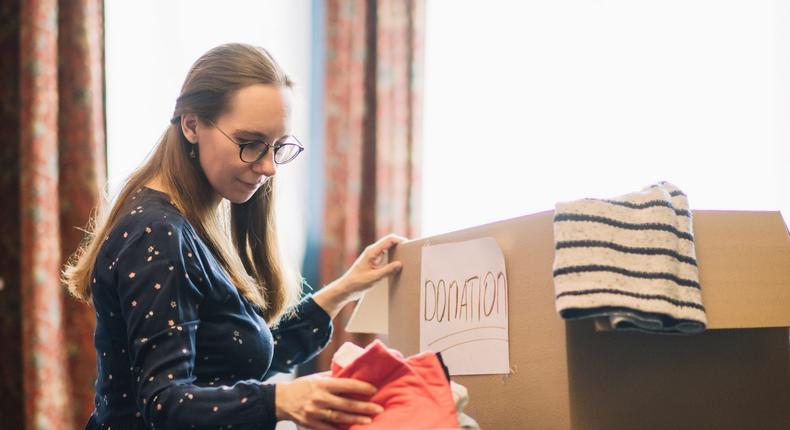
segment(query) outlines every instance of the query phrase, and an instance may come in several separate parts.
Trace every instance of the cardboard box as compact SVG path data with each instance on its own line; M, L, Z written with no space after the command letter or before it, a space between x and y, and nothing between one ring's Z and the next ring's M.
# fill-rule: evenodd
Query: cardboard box
M790 237L779 212L694 211L694 226L700 279L710 330L694 337L596 331L591 320L565 322L555 311L552 277L553 245L553 212L545 212L399 244L391 258L404 262L402 273L390 283L388 297L388 344L410 355L419 352L419 306L420 258L422 246L489 237L495 238L504 253L509 285L510 375L459 376L454 379L469 388L470 402L466 410L485 429L643 429L728 428L790 429L790 360L787 328L790 324Z

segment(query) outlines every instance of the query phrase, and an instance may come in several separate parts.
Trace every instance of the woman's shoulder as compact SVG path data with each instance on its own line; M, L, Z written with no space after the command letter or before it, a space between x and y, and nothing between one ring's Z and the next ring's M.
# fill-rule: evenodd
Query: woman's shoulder
M164 229L169 236L175 236L174 238L192 237L191 231L193 230L185 217L175 206L168 195L149 188L143 187L135 192L121 207L121 211L109 234L104 238L105 242L103 248L118 252L127 245L134 243L135 239L151 233L155 229L159 230Z
M183 214L176 208L175 204L167 194L147 187L142 187L133 193L129 199L122 204L120 213L116 223L116 227L125 226L145 225L154 223L159 224L171 224L175 227L180 228L184 228L188 223Z

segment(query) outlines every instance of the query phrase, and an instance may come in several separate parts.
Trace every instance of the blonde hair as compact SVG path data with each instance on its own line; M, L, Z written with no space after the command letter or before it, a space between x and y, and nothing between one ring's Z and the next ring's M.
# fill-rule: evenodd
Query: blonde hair
M84 241L64 269L63 279L70 293L81 300L90 301L91 292L89 281L94 263L103 241L95 239L105 237L117 222L124 205L136 191L157 175L175 204L192 225L246 299L261 309L267 322L273 323L298 300L301 289L301 277L281 261L275 227L274 204L274 178L270 178L247 202L237 204L224 201L217 207L212 188L198 162L188 156L190 145L181 129L181 116L191 112L201 119L213 121L227 110L230 98L240 89L253 84L270 84L290 88L294 85L267 51L262 48L236 43L222 45L208 51L193 64L182 87L170 124L150 156L128 179L108 212L92 218L88 224Z

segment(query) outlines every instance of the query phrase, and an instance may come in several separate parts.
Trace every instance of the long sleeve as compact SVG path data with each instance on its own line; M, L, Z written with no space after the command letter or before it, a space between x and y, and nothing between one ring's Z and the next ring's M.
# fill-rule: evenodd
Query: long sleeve
M233 385L199 386L195 384L196 338L201 318L200 307L217 298L218 293L202 282L205 276L197 262L193 239L180 224L163 221L145 227L143 231L129 232L128 242L117 259L118 294L122 316L126 323L129 353L137 394L136 401L145 421L153 428L167 429L239 424L255 424L257 428L274 428L276 421L274 405L275 387L255 379L236 381Z
M274 356L270 370L266 377L270 376L276 372L284 373L289 372L297 365L305 362L316 356L326 345L331 338L333 328L329 315L313 300L312 296L307 296L280 320L275 328L271 328L274 339Z

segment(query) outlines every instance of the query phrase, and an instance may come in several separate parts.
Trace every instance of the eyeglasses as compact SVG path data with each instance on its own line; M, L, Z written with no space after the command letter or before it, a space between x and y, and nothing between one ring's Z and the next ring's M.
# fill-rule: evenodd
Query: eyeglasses
M239 142L221 129L217 125L211 121L207 120L207 122L219 131L228 139L240 147L239 157L242 161L248 163L254 163L265 157L270 147L274 152L274 162L277 164L285 164L295 159L304 149L302 145L296 137L289 135L282 138L274 144L270 144L264 141L251 140L246 142Z

